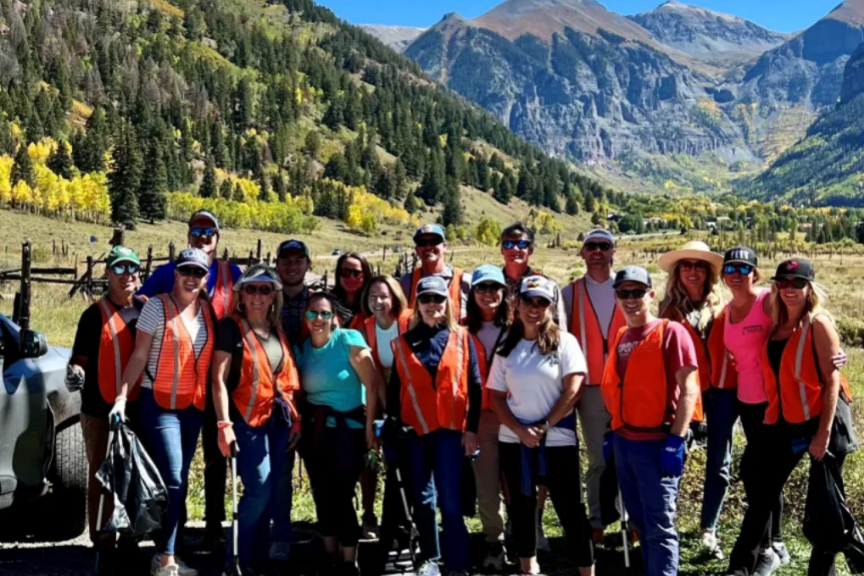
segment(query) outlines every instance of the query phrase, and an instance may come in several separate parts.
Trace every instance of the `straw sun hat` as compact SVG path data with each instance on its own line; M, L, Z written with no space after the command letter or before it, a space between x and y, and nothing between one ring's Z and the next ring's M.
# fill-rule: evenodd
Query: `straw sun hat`
M709 246L705 243L700 241L689 241L681 249L675 250L662 254L659 259L659 265L662 270L668 273L673 271L677 263L681 260L700 260L708 262L719 276L723 263L723 257L711 251Z

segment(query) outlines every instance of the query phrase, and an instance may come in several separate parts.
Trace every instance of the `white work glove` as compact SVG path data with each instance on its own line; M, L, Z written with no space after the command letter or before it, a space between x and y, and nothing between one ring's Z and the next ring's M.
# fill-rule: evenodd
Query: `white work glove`
M65 385L70 392L78 392L83 388L85 379L85 374L82 368L77 365L69 364L67 367L67 372L65 380Z
M118 426L126 421L125 410L127 401L125 397L117 397L109 414L109 426Z

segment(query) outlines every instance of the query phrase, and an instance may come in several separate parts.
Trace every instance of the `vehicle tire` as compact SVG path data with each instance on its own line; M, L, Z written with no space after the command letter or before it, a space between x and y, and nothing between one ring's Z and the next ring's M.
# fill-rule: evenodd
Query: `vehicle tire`
M53 521L47 535L56 540L66 540L76 538L85 531L87 520L87 493L88 467L81 425L77 422L59 431L56 436L54 460L50 478L52 484L51 493L46 496L46 503L50 510L50 516Z

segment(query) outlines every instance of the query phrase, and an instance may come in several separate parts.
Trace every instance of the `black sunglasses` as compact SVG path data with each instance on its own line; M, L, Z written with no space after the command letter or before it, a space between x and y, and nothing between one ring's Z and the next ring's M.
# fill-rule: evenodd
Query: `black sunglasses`
M196 266L184 266L182 267L176 268L177 272L182 276L192 276L198 279L202 278L208 274L208 271L200 268Z
M268 296L275 292L273 285L261 285L245 284L243 288L244 293L248 295L254 295L259 294L263 296Z
M504 286L497 283L484 282L474 286L475 293L484 293L497 292L504 289Z
M808 279L800 278L781 278L774 281L778 288L782 290L786 290L791 287L797 290L801 290L807 287L809 283Z
M213 237L218 234L218 229L211 227L194 227L189 229L189 233L192 237L197 238L204 238L209 239Z
M139 272L140 266L136 264L129 263L127 264L118 264L111 266L111 270L114 274L119 275L128 274L133 275Z
M347 279L348 278L361 278L364 276L364 272L362 270L346 269L342 268L339 273L341 278Z
M708 264L703 261L682 261L678 264L680 268L685 271L689 270L706 271L708 270Z
M541 297L520 297L520 302L524 305L533 308L540 308L542 309L547 308L552 304L548 299Z
M746 264L726 264L723 268L723 273L726 275L732 275L737 272L745 276L749 275L753 271L754 267L750 265Z
M613 246L607 242L587 242L584 246L585 249L590 252L598 250L605 252L610 250Z
M444 243L442 240L436 238L436 239L419 240L414 243L417 248L434 247Z
M447 298L444 296L437 294L424 294L417 297L419 304L441 304L445 302Z
M501 245L504 250L511 250L517 248L521 250L525 250L529 249L532 245L529 240L522 239L520 240L504 240Z
M636 299L642 299L648 291L647 289L635 289L627 290L625 289L615 290L617 296L619 300Z

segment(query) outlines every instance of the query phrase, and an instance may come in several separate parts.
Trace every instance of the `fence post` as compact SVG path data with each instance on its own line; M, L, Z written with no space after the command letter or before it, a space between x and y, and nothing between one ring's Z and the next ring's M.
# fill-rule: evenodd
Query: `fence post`
M254 263L254 251L250 249L248 258L247 267L251 267Z
M256 259L260 262L261 261L262 249L262 240L259 238L257 241Z
M228 261L229 259L229 252L227 247L226 247L223 252L223 260Z
M87 258L87 268L85 284L82 288L86 296L92 296L93 288L93 273L94 265L92 256L88 255Z
M175 245L173 241L169 243L169 262L174 262L175 258Z
M21 333L29 330L30 320L31 280L32 248L29 238L22 245L22 259L21 282L17 301L16 311L16 321L19 325Z
M386 261L387 249L387 248L385 245L382 249L382 261Z
M153 250L152 244L148 246L147 255L145 268L144 275L144 280L148 279L151 273L152 266Z

